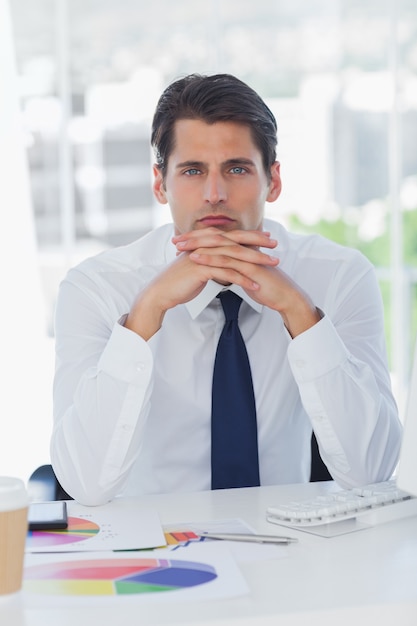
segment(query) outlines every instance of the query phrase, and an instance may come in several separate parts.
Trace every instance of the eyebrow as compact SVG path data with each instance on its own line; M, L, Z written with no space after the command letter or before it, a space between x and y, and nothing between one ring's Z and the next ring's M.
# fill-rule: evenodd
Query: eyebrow
M190 161L185 161L177 164L175 169L181 169L185 167L199 168L205 165L204 164L204 163L200 161L196 161L188 160Z
M234 158L228 159L221 164L221 165L226 167L236 165L242 165L253 166L255 165L252 160L245 157L236 157ZM185 167L189 167L198 168L204 167L207 163L200 161L187 160L176 165L176 169L181 169Z

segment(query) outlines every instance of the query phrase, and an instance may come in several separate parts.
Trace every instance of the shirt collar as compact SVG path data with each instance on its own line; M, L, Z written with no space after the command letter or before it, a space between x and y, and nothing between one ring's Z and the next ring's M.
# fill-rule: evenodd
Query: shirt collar
M195 319L221 291L229 289L238 295L254 310L259 313L262 311L263 306L254 300L239 286L233 284L227 287L224 286L212 280L209 280L203 290L192 300L186 303L185 306L189 313L192 319ZM166 254L165 254L167 263L172 262L176 256L176 248L169 237L166 246Z
M259 314L262 310L263 306L248 296L248 295L240 286L233 284L227 287L224 286L212 280L209 280L203 290L192 300L184 304L193 320L195 319L221 291L229 289L238 295L254 309Z

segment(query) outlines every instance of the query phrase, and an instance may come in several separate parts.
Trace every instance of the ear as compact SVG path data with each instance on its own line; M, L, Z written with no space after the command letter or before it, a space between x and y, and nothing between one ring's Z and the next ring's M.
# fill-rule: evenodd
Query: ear
M160 167L154 163L153 168L153 174L154 178L153 187L153 192L155 197L160 204L167 204L168 202L166 197L164 181L162 173Z
M266 199L267 202L274 202L279 196L281 192L282 186L280 172L280 163L276 160L271 167L271 179L269 185L269 190L268 195Z

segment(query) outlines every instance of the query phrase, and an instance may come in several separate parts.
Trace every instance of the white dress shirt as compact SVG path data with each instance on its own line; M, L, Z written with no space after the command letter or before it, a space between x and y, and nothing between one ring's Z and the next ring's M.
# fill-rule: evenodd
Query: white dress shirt
M148 342L122 325L139 291L175 258L176 250L171 241L173 226L169 223L127 246L106 251L70 270L61 285L56 308L56 369L54 385L54 426L51 443L51 459L59 480L72 497L86 504L101 504L120 494L126 495L211 489L210 430L212 372L218 339L225 320L217 294L223 287L212 280L195 300L166 311L162 327ZM265 219L265 227L280 243L274 252L280 259L279 267L304 289L324 315L315 326L291 340L279 313L253 302L240 287L231 287L244 298L238 319L251 364L257 409L261 485L309 481L311 428L315 430L322 456L335 480L345 487L388 479L395 468L400 445L401 427L391 389L385 349L382 302L373 266L358 251L342 247L317 235L305 236L290 234L279 224Z

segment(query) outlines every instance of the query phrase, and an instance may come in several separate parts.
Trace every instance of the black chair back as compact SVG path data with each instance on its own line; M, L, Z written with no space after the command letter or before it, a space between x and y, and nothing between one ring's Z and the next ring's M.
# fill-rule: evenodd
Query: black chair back
M71 500L72 499L62 487L58 481L51 465L42 465L35 470L31 475L28 481L28 491L31 501Z
M321 457L319 452L317 440L313 431L311 441L311 465L310 482L316 482L333 480L326 466Z

